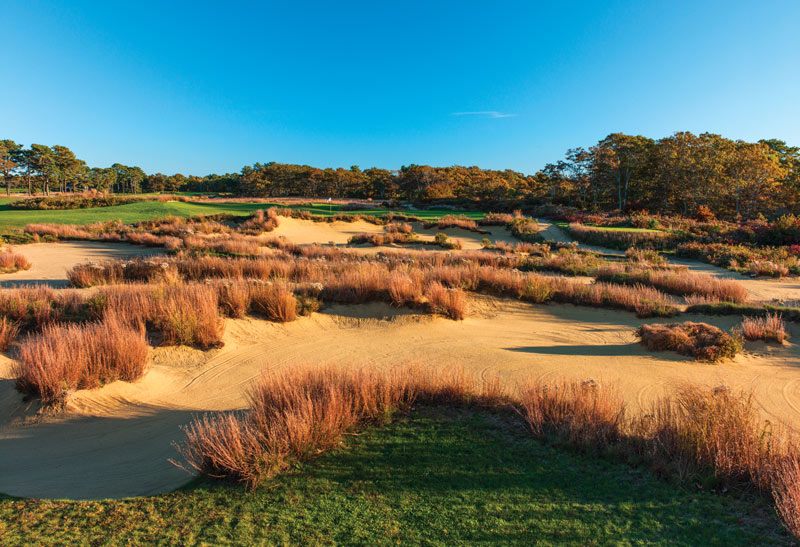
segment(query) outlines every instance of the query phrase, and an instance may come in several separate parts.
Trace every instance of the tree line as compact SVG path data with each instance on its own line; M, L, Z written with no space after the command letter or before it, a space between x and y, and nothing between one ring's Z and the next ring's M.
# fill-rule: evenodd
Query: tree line
M761 214L772 216L788 212L800 213L800 149L777 139L748 142L728 139L716 134L679 132L659 140L614 132L592 146L569 149L562 160L549 163L533 175L510 170L493 170L461 166L439 167L412 164L395 171L378 168L326 168L271 162L246 166L238 173L198 176L147 174L140 168L115 163L109 168L89 167L67 147L32 144L28 149L10 140L0 140L0 167L8 194L13 186L23 188L27 193L76 192L90 189L121 193L197 191L260 197L300 196L350 198L369 198L381 200L410 199L520 200L575 206L595 211L638 210L689 215L703 205L719 216L748 218Z

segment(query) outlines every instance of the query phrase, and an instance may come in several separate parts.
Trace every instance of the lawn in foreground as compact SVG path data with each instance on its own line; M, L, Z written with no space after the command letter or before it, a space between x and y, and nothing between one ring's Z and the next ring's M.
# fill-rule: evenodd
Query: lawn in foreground
M307 210L318 216L330 216L342 212L339 205L316 204L307 206L284 206L276 204L262 203L190 202L164 202L145 200L123 205L85 209L53 210L22 210L10 209L7 200L0 203L0 230L21 228L30 223L83 224L120 220L125 224L148 220L161 219L168 216L185 217L220 214L229 214L245 216L258 209L266 209L273 205L301 210ZM397 213L427 219L436 219L449 214L459 214L475 219L484 217L482 212L456 212L440 209L428 210L402 210ZM355 211L349 209L345 214L359 214L375 216L385 215L390 212L385 209L374 208Z
M115 501L83 502L0 499L0 542L4 545L176 544L185 545L268 544L363 544L443 545L489 543L506 545L640 543L697 545L712 544L790 544L768 503L751 493L719 495L670 485L645 470L566 452L531 439L513 419L480 412L423 408L382 428L371 428L347 439L347 447L328 454L251 492L238 487L198 481L184 490L160 496Z

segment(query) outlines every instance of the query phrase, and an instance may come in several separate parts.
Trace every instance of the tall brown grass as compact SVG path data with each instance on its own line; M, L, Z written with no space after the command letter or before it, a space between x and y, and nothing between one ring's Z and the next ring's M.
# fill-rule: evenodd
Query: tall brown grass
M13 340L18 336L20 329L19 324L4 317L0 318L0 351L4 351L7 350Z
M23 255L15 253L10 247L0 252L0 273L11 273L23 270L28 270L32 267L32 263Z
M554 436L573 444L588 447L602 447L618 441L622 437L625 426L625 405L619 393L613 388L603 388L594 380L588 380L583 382L563 381L551 384L531 382L520 387L519 402L521 411L534 435L541 437Z
M455 320L460 320L464 318L466 313L467 303L463 290L444 287L441 283L434 281L427 285L424 293L429 306L433 312L441 314Z
M143 282L147 283L162 282L174 282L178 280L178 272L175 263L162 259L152 259L138 258L125 261L116 260L114 261L96 262L74 265L67 273L67 277L72 287L85 288L100 284L116 284L128 282Z
M284 283L269 283L261 284L258 283L250 285L250 290L251 308L263 315L269 320L281 322L289 322L294 320L297 315L297 301L292 291Z
M183 285L143 285L111 286L102 288L99 293L105 299L105 310L111 310L127 323L142 321L150 328L160 332L166 345L191 345L206 349L221 346L224 323L220 315L218 294L214 286L190 283Z
M261 209L256 211L245 221L240 226L240 230L247 232L268 232L272 231L279 226L278 210L274 207L272 207L266 210Z
M744 337L748 340L763 340L767 342L774 341L772 342L782 343L789 337L783 320L781 314L777 313L767 313L763 316L759 317L744 317L742 321L741 328Z
M800 540L800 457L794 452L781 459L774 468L771 484L777 510L783 521L786 528L796 539Z
M508 398L496 382L480 383L461 370L449 372L406 367L384 372L364 368L346 369L335 367L296 369L280 375L262 375L249 392L249 409L245 413L208 416L196 420L186 428L187 440L178 448L184 461L179 464L209 476L242 482L251 487L288 468L293 462L307 460L339 444L345 432L369 423L382 423L399 411L408 410L413 402L460 404L503 405Z
M77 325L51 325L44 328L40 334L29 335L20 345L18 358L12 367L18 389L24 392L41 398L44 403L52 404L62 401L69 391L80 389L91 389L116 380L133 381L142 376L146 368L147 346L143 325L128 326L111 314L100 322Z
M629 266L615 264L601 267L597 273L597 279L605 282L631 285L638 284L651 286L668 293L681 296L698 295L718 301L724 301L740 303L747 301L748 296L746 288L738 282L733 280L721 279L710 275L692 273L685 271L677 271L654 269L649 267Z

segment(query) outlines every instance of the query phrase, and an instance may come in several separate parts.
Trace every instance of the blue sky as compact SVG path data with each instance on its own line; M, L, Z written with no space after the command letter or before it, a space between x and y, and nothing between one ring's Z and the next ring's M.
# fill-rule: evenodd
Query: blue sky
M566 2L191 2L47 2L6 0L2 7L4 56L0 78L0 136L24 143L64 144L94 167L118 162L140 166L149 172L201 174L237 171L245 164L274 161L326 166L397 167L412 163L477 165L487 168L511 168L531 174L575 146L588 146L614 131L661 137L679 130L708 131L746 140L775 137L800 146L800 2L654 2L630 1Z

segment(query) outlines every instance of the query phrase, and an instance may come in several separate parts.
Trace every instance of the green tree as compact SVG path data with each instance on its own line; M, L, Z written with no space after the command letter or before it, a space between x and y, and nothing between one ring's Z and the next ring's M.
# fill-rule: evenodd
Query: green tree
M6 187L7 196L10 195L10 174L18 165L19 152L23 149L22 145L17 144L12 140L6 139L4 140L0 140L0 170L3 174L4 180Z

